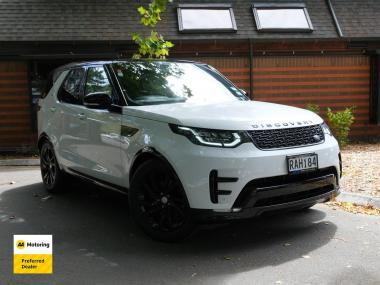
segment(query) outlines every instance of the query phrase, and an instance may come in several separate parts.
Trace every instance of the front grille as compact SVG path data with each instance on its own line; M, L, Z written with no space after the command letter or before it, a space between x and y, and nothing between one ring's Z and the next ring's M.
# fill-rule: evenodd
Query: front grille
M305 146L320 143L324 141L324 134L322 129L320 125L312 125L314 126L309 126L290 128L281 129L259 130L247 131L253 142L257 148L265 150L272 149L277 149L293 147ZM319 140L315 137L318 136Z

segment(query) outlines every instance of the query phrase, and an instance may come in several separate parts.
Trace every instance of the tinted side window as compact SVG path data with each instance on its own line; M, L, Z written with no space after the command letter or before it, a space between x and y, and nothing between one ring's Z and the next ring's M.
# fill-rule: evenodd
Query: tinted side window
M77 68L79 69L72 69L62 85L59 92L58 96L61 101L72 104L80 104L81 102L81 96L82 88L81 88L85 72L86 71L82 68Z
M88 70L86 85L85 92L85 96L91 93L105 93L112 97L112 86L109 80L105 71L104 67L100 66L98 67L90 67Z

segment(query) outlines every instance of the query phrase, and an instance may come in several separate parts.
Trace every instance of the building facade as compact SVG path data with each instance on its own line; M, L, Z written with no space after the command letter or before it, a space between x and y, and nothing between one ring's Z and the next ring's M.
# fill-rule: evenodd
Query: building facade
M252 99L273 102L302 107L309 103L320 104L323 116L327 107L337 110L353 106L356 119L351 135L356 139L380 138L379 70L380 66L380 12L377 0L360 0L248 1L244 0L228 1L175 1L169 5L156 29L175 44L170 56L209 63L218 69L239 87L245 89ZM26 151L35 148L36 136L36 103L44 88L49 72L60 65L74 61L117 58L130 58L136 48L131 41L132 32L148 33L139 23L139 16L135 9L148 2L119 0L99 1L88 0L66 1L32 0L0 0L0 117L0 151Z

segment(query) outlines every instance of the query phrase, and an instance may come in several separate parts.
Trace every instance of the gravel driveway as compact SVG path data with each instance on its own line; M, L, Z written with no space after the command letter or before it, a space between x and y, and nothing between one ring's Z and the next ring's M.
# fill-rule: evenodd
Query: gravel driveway
M341 185L343 191L359 193L376 197L380 197L380 144L352 144L342 149L343 171L343 176Z

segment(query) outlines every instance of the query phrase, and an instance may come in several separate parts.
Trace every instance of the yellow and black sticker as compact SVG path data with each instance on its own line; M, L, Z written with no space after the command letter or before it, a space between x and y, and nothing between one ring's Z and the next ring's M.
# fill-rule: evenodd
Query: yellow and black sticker
M52 235L14 235L14 274L52 274L53 270L53 252Z

